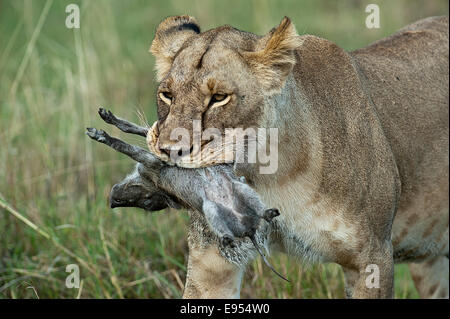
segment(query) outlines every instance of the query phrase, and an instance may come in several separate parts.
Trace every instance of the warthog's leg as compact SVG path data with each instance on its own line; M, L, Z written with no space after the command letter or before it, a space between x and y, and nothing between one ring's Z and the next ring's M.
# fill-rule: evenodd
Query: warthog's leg
M148 151L144 149L137 146L126 143L119 139L110 136L102 130L98 130L94 128L87 128L86 134L93 139L99 142L107 145L119 152L129 156L136 161L143 164L146 168L151 169L159 168L162 164L160 160L158 159Z
M111 111L100 108L98 112L100 116L106 123L111 124L115 126L124 132L139 135L145 137L147 136L148 130L147 128L139 126L126 120L116 117Z

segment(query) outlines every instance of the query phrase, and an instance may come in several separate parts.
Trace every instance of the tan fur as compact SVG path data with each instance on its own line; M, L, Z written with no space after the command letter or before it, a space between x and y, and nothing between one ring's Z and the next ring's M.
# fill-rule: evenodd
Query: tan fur
M188 272L190 275L186 278L185 290L182 298L239 298L241 284L243 273L243 269L231 263L222 257L216 245L212 245L205 247L194 247L192 242L190 242L190 250L188 265Z
M171 18L161 23L151 49L156 57L160 83L159 91L169 91L174 95L170 107L158 98L159 148L170 149L175 143L169 139L173 128L182 127L192 131L192 119L202 120L203 129L214 127L221 129L236 127L278 127L280 140L278 172L271 175L258 175L257 165L247 164L236 165L237 173L243 175L258 192L268 206L279 208L281 213L269 234L271 247L314 261L335 262L345 269L348 296L358 298L391 298L393 294L393 262L414 262L420 265L411 267L412 272L423 279L418 288L422 297L448 297L448 281L436 280L430 272L439 272L439 277L448 277L448 225L449 221L448 180L448 17L424 19L404 28L395 34L359 50L347 52L328 40L309 35L297 36L292 22L286 17L278 27L261 37L226 26L196 34L192 27L173 28L177 24L195 23L192 17ZM218 252L216 239L204 226L201 215L192 213L189 239L190 253L185 297L234 297L239 290L242 267L233 266ZM380 271L380 288L366 288L366 266L376 264ZM214 93L231 94L231 101L222 107L209 109L207 102ZM217 275L224 271L227 278Z
M161 81L165 75L169 72L174 58L176 54L187 41L197 33L191 29L182 30L178 29L179 26L185 24L192 24L197 25L195 18L186 15L184 16L176 16L168 18L161 23L158 29L150 49L150 52L156 56L156 63L157 77L158 81Z
M442 256L420 263L411 263L409 266L413 280L421 298L432 298L449 299L449 278L448 274L449 264L449 258Z
M274 29L266 36L258 41L255 48L257 50L253 52L243 52L242 55L257 76L259 81L267 93L275 93L271 90L279 91L282 87L287 76L291 72L292 68L296 61L295 59L294 50L300 46L302 42L298 36L294 26L288 18L284 18L278 28Z

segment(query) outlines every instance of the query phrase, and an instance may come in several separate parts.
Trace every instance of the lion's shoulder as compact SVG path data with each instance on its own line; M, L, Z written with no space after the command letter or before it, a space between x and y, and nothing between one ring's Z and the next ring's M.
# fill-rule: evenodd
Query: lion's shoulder
M412 53L418 48L424 54L431 54L438 48L444 48L442 44L446 42L448 49L449 33L449 21L448 17L445 16L441 17L431 17L420 20L401 29L392 35L377 41L363 48L357 49L351 53L355 55L368 55L372 54L377 55L402 55Z

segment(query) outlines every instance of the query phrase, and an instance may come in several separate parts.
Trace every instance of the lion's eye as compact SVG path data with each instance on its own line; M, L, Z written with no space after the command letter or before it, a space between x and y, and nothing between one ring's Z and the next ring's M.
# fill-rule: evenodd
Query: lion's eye
M209 101L209 106L222 106L226 104L230 101L231 97L230 95L226 94L214 94L211 98L210 103Z
M160 97L162 101L169 105L171 105L173 96L170 92L161 92L160 94L159 92L159 97Z

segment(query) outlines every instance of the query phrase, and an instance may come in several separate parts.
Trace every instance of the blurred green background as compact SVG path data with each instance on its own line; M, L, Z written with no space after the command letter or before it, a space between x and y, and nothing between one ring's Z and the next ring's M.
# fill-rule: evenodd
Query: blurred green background
M328 39L349 50L364 46L420 18L435 15L448 15L448 0L416 0L272 1L263 0L245 1L136 1L88 1L0 0L0 198L19 211L54 240L48 239L0 207L0 298L177 298L181 296L186 271L187 249L185 234L186 212L167 211L151 214L132 208L110 210L107 203L110 187L129 173L134 165L130 159L88 139L84 134L85 126L106 127L95 113L101 105L130 120L139 121L138 112L143 112L151 124L155 119L155 74L153 70L154 60L148 51L156 27L163 18L172 15L189 14L197 18L203 30L226 24L261 35L279 23L284 15L291 17L300 34L314 34ZM273 256L274 266L294 282L287 284L276 278L258 259L248 267L242 290L242 298L344 298L342 271L335 265L306 266L284 256ZM395 293L397 298L418 298L413 285L406 265L398 265L396 269ZM82 284L79 290L65 288L66 264L80 264ZM81 11L81 29L67 29L65 7L71 3L79 4ZM381 29L367 29L365 8L368 3L380 4ZM130 142L145 146L143 139L122 134L116 129L108 127L109 132Z

